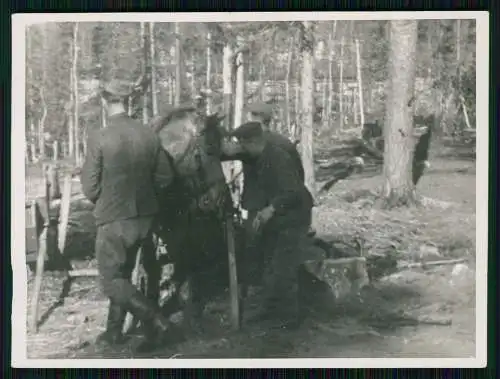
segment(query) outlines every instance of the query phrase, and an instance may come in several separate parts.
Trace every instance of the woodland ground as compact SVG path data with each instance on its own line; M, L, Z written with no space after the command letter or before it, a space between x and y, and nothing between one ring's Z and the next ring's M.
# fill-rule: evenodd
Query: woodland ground
M416 261L427 258L425 251L439 251L439 259L465 258L468 269L460 271L456 266L447 265L432 269L417 268L404 270L371 284L361 295L362 306L341 312L335 316L308 319L298 331L271 331L264 324L248 323L240 332L231 332L228 321L229 307L227 294L211 302L206 310L207 333L156 353L159 358L190 358L351 357L381 358L396 357L475 357L475 334L476 178L475 162L454 157L435 157L431 160L432 166L420 182L418 188L419 193L430 199L424 207L387 211L375 209L372 205L375 194L382 184L380 171L355 175L333 187L329 194L323 196L315 210L314 225L320 235L333 235L348 238L358 235L364 239L366 249L381 251L392 249L398 252L402 261ZM64 303L54 307L61 292L62 275L48 272L43 285L40 308L41 315L53 308L36 335L27 332L27 358L132 358L129 346L118 352L99 350L93 344L95 337L104 329L107 305L94 278L83 278L75 282ZM368 321L367 314L399 311L424 317L451 319L451 325L424 325L403 326L387 318L382 324ZM28 317L32 283L30 277L28 285ZM32 178L30 186L36 186L36 179Z

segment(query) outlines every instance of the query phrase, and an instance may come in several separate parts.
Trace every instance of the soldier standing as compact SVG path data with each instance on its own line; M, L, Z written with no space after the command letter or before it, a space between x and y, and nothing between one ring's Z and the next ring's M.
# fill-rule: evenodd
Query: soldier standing
M243 153L239 153L237 158L244 162L244 187L241 206L248 211L248 218L246 222L246 247L244 257L248 264L243 263L242 267L252 266L252 262L259 261L257 272L247 272L243 279L243 283L248 283L251 278L263 273L264 295L263 301L265 317L286 324L297 320L297 275L299 267L303 260L303 253L309 251L306 247L307 233L311 224L311 211L313 204L312 196L305 186L295 162L284 148L268 139L259 122L250 122L241 126L232 133L242 147ZM232 159L225 155L224 160Z
M158 307L150 301L131 284L131 275L138 249L150 237L156 216L159 211L159 196L173 181L174 173L166 154L161 147L159 140L154 132L128 116L125 109L125 101L132 91L128 83L114 79L103 88L101 94L108 117L108 126L95 132L89 139L88 151L81 175L83 193L95 206L94 212L97 226L97 234L95 247L100 277L104 293L110 300L106 331L98 337L98 342L105 342L112 345L123 343L122 329L127 310L137 317L146 328L146 340L138 349L142 351L150 350L165 343L167 331L171 330L171 324L161 315Z

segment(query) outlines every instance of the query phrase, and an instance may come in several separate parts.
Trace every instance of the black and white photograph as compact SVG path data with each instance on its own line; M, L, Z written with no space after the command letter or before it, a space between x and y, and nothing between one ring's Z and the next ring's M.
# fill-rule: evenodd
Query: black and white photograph
M489 20L488 12L365 12L221 13L78 13L17 14L13 16L12 133L12 266L13 270L12 367L360 367L485 367L487 331Z

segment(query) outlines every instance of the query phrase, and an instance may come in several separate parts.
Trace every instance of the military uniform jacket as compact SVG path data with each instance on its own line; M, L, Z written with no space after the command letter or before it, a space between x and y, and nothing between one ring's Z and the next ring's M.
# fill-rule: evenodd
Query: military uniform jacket
M295 145L287 138L283 135L279 133L269 131L265 133L266 139L273 144L279 146L289 153L296 166L298 170L299 176L301 181L304 182L304 171L302 161L300 157L299 153Z
M257 211L272 204L276 210L272 223L278 225L290 224L309 216L313 203L312 197L305 186L296 161L283 147L268 140L262 154L258 159L252 160L243 158L244 189L242 199L242 206L250 212Z
M88 199L95 204L94 212L97 225L130 218L153 215L159 211L159 196L172 182L174 178L174 172L167 155L161 147L160 142L155 133L149 128L142 125L124 114L110 116L108 127L95 132L89 139L88 150L85 162L82 168L81 180L83 192Z

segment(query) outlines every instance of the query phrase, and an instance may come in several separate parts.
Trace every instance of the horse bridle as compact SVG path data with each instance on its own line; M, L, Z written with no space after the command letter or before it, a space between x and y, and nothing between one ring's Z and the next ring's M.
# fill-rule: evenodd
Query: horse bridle
M210 191L215 187L219 185L219 182L208 183L205 170L204 169L202 155L202 149L199 143L199 139L203 137L203 133L196 133L193 138L188 147L178 160L178 162L182 162L188 155L192 153L196 166L194 175L188 175L191 176L195 176L195 178L187 181L191 184L186 189L189 193L188 195L191 200L186 210L187 211L194 211L202 209L211 202L210 195ZM225 198L225 194L223 193L218 197L216 205L221 206ZM179 177L183 178L180 174Z

